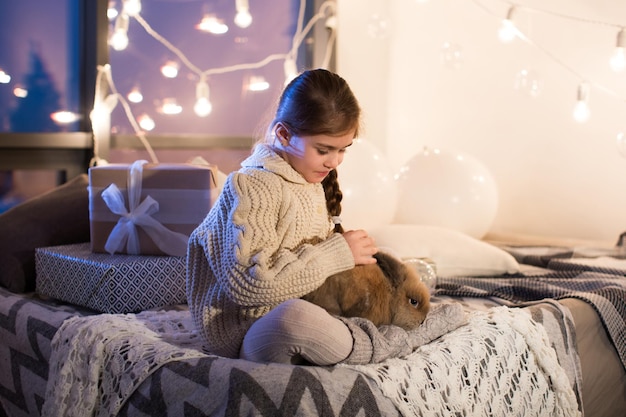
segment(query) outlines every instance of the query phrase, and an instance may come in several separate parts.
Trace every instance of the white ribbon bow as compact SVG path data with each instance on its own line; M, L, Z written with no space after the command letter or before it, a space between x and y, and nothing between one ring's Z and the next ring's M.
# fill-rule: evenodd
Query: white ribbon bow
M140 253L140 247L139 238L136 227L141 227L148 235L161 251L169 255L176 256L182 256L186 255L188 236L168 229L150 215L159 211L159 203L149 195L141 202L142 179L143 165L148 161L140 160L133 163L129 169L128 184L129 210L125 208L124 196L118 187L113 183L102 192L102 197L109 209L120 217L117 223L111 232L105 244L105 249L108 253L113 254L126 248L127 253L136 255Z

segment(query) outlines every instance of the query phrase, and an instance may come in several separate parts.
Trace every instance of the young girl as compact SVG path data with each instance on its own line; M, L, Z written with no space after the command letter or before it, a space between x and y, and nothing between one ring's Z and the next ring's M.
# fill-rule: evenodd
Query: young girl
M231 358L242 358L260 362L301 363L328 365L340 362L356 363L374 361L373 345L396 351L408 348L407 334L398 328L397 341L371 342L380 336L370 322L334 317L321 308L299 298L320 286L328 276L364 264L375 263L373 256L377 250L374 240L363 230L341 232L341 228L334 224L340 211L341 193L338 186L336 169L358 133L361 112L357 101L344 79L326 69L305 71L285 88L264 141L256 145L251 156L241 163L241 169L229 176L217 201L204 221L190 236L188 252L187 296L192 316L211 353Z

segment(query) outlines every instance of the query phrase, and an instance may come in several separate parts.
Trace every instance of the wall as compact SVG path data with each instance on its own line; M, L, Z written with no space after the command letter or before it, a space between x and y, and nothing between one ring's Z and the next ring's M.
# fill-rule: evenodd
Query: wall
M476 157L487 167L498 184L499 198L498 212L491 229L494 234L510 233L614 242L626 228L626 158L620 154L616 145L617 132L626 130L626 72L617 75L609 69L608 60L615 47L617 28L595 21L626 25L626 3L609 0L555 0L546 5L541 0L520 2L531 9L517 9L513 20L533 41L535 45L519 40L507 45L498 40L497 31L509 5L500 0L338 0L338 70L351 83L365 110L366 137L386 153L394 168L398 169L425 146L459 151ZM572 115L579 83L585 80L590 82L591 119L585 124L574 122ZM536 98L514 88L517 73L523 68L532 69L543 86ZM457 67L442 63L441 55L443 42L455 43L462 51L463 60ZM387 23L386 36L370 36L374 14Z

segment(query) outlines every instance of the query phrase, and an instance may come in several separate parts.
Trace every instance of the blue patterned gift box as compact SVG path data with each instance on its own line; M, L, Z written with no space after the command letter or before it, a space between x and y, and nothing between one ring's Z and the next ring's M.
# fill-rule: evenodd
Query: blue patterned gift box
M174 256L159 256L92 253L90 243L86 243L40 248L36 249L36 290L38 294L85 307L104 313L130 313L170 305L186 303L185 283L186 257Z

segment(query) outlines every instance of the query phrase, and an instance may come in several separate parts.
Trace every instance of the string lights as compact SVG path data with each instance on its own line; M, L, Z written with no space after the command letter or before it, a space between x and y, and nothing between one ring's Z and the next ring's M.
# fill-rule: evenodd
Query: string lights
M509 4L506 16L498 34L501 41L506 42L518 38L539 50L545 55L564 69L574 75L579 80L573 114L574 120L579 123L584 123L588 121L591 113L589 105L589 99L591 87L602 91L607 94L617 98L626 103L626 99L622 98L614 91L597 82L591 81L572 67L568 65L551 52L537 43L515 25L514 21L520 9L531 13L540 13L567 20L599 25L616 27L619 31L617 35L616 47L613 55L610 59L610 67L618 73L626 68L626 33L623 27L604 22L600 22L577 18L536 8L524 6L517 4ZM478 0L472 0L477 6L497 18L497 14L490 11ZM536 85L528 92L533 96L537 95ZM520 74L525 77L528 82L528 74Z
M249 5L248 0L236 0L236 15L234 19L234 23L239 27L244 29L250 26L252 22L252 17L249 11Z
M507 43L513 41L517 37L518 33L517 29L513 21L513 17L515 10L515 6L510 6L505 19L503 21L498 33L498 37L502 42Z
M318 21L324 19L329 33L329 38L323 66L327 67L332 55L332 47L336 38L336 5L334 1L327 1L322 3L317 13L304 26L304 13L306 0L300 0L300 4L297 23L290 50L283 53L270 55L259 61L203 70L196 66L177 48L153 29L141 16L141 0L123 0L123 9L114 17L115 21L109 41L112 48L116 50L122 50L128 46L128 30L129 20L133 19L150 35L176 56L178 60L169 62L162 67L163 72L175 77L180 67L184 66L197 76L195 90L196 103L193 110L200 117L209 117L213 106L210 100L210 83L216 75L237 71L258 69L276 60L282 60L285 80L286 84L297 75L297 52L308 33ZM589 101L591 89L597 89L626 101L616 93L598 83L587 78L561 60L550 51L539 44L516 26L515 21L524 13L540 13L563 19L607 26L614 26L617 30L614 53L608 60L611 68L617 72L624 71L626 67L626 31L623 27L604 22L595 22L550 12L536 8L506 2L506 14L503 20L501 14L493 12L484 6L480 0L472 0L479 8L503 21L497 36L504 42L520 39L541 51L550 59L575 76L578 80L574 117L577 122L586 122L590 116ZM538 95L542 86L535 74L522 71L517 76L516 88L523 89L534 97ZM247 28L252 22L248 0L234 0L236 12L234 23L241 28ZM227 30L228 26L214 15L205 14L197 27L215 34ZM137 135L142 135L154 128L154 121L148 114L142 114L139 121L131 121ZM447 65L451 67L461 58L461 48L457 45L449 45L446 49ZM175 113L183 110L172 98L162 100L161 111L165 113ZM264 81L249 75L246 86L249 90L262 89L268 84ZM142 96L137 88L129 94L128 100L134 102L130 94ZM378 26L386 28L388 22L378 22ZM125 101L124 97L118 96L119 101ZM112 11L108 16L115 16ZM130 107L125 113L130 114ZM426 0L415 0L420 3Z
M320 5L317 13L304 25L304 13L307 0L300 0L297 25L290 50L284 53L270 55L257 62L236 64L231 66L202 70L191 62L183 52L154 30L141 16L141 0L123 0L121 11L110 11L106 14L115 21L109 41L110 46L118 52L127 48L129 44L128 31L130 18L135 21L149 34L177 57L179 61L169 60L162 65L161 72L165 77L174 78L178 76L181 64L197 76L194 111L198 117L206 117L210 115L213 108L210 98L210 78L218 75L236 71L259 69L276 60L284 60L284 69L285 83L287 83L299 73L296 65L299 48L306 37L318 21L326 19L326 27L331 31L322 66L327 68L335 39L336 22L335 18L336 6L335 1L325 1ZM123 105L127 116L136 134L148 149L150 146L144 133L155 128L155 121L147 114L142 114L136 121L133 115L128 101L135 103L141 102L143 98L137 86L133 89L126 98L117 93L114 86L110 66L99 67L98 78L106 78L113 94ZM228 26L215 15L205 14L195 28L215 34L222 34L228 32ZM248 28L253 20L249 7L248 0L235 0L236 15L233 22L241 28ZM103 113L103 121L98 119L103 101L103 97L97 97L94 104L94 110L91 115L94 128L94 136L103 136L95 133L104 124L110 124L110 114ZM160 112L166 114L179 114L183 110L174 97L161 99ZM246 86L249 91L262 91L269 89L269 84L264 78L257 76L249 76ZM154 152L149 149L153 162L157 162ZM109 8L115 8L115 1L109 2ZM96 156L94 160L97 164L99 158Z

